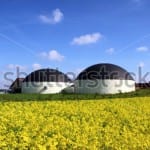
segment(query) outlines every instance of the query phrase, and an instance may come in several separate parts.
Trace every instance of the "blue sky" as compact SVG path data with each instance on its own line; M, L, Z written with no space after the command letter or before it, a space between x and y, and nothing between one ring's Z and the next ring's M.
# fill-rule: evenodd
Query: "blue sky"
M1 17L0 22L0 69L1 75L0 73L1 84L3 84L4 77L2 76L7 72L13 72L18 65L22 71L29 73L34 70L40 68L57 68L64 72L73 72L77 73L91 65L103 62L116 64L126 69L131 72L137 73L138 66L142 67L143 72L148 72L150 64L149 58L150 58L150 1L148 0L81 0L43 0L1 0L0 5L0 13ZM16 78L15 73L11 78Z

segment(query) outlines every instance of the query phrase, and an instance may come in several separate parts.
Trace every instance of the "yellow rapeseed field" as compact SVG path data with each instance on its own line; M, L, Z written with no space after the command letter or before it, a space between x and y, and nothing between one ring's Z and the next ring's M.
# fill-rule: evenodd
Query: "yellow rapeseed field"
M17 149L22 150L26 149L37 150L64 150L68 150L72 149L77 150L150 150L150 98L146 97L139 98L132 98L120 99L102 100L62 101L46 101L40 102L36 101L24 102L0 102L0 149Z

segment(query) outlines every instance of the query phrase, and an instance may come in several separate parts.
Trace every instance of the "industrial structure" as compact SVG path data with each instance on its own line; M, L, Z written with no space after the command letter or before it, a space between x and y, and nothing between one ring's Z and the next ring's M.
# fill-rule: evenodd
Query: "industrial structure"
M16 80L10 85L9 89L10 89L12 93L21 93L22 83L24 79L25 78L16 78Z
M60 93L64 88L68 87L72 83L71 79L68 78L68 76L61 72L55 69L41 69L36 71L35 71L30 74L26 77L22 83L22 93L36 93L45 94Z
M91 93L106 94L110 94L123 93L135 91L135 82L132 76L124 69L118 66L113 64L101 63L102 64L97 64L89 67L79 74L77 78L74 82L74 92L77 93Z

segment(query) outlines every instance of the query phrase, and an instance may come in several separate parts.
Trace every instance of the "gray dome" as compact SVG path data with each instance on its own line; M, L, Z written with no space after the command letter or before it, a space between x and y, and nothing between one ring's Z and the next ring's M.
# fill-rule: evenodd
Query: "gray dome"
M41 69L36 71L35 71L30 74L25 78L23 82L71 82L71 80L72 79L68 78L68 76L61 72L57 70L53 69Z
M104 79L112 79L116 80L114 79L125 80L132 80L134 81L133 77L124 69L116 65L112 64L104 63L100 63L102 64L97 64L89 67L79 74L76 80L87 80Z

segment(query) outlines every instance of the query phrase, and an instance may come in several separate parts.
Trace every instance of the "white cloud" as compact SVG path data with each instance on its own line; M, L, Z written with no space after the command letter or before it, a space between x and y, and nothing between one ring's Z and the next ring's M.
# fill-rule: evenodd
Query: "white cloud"
M110 54L110 55L114 53L115 51L115 49L114 48L110 48L106 50L106 53Z
M76 37L72 40L71 44L76 45L83 45L95 43L99 41L101 38L102 40L102 35L99 33L91 33L93 34L89 34L78 36L80 37Z
M32 66L33 70L37 70L42 68L42 66L40 64L36 63L35 62Z
M142 46L135 49L140 52L145 52L149 51L149 48L145 46Z
M40 15L39 18L43 23L51 24L55 24L61 22L64 16L60 9L56 8L58 9L53 10L52 14L49 16L44 15Z
M27 67L22 65L12 64L8 64L6 68L12 70L13 70L20 68L18 69L24 71L27 70Z
M64 56L60 54L57 50L52 50L48 52L44 52L40 53L40 56L45 59L45 58L52 61L59 61L59 62L64 60Z

